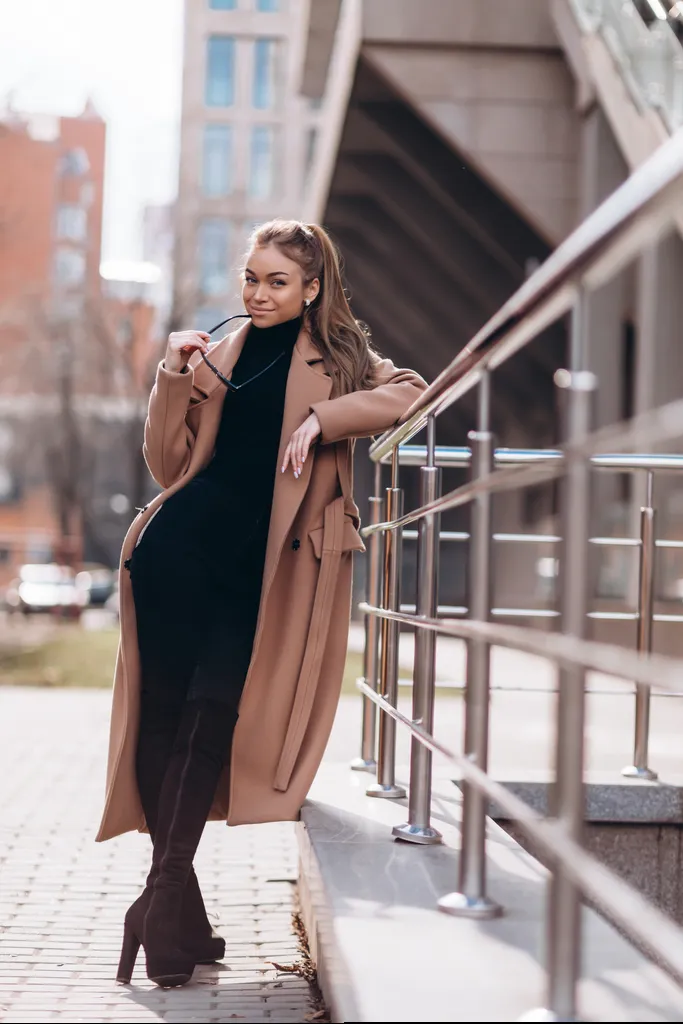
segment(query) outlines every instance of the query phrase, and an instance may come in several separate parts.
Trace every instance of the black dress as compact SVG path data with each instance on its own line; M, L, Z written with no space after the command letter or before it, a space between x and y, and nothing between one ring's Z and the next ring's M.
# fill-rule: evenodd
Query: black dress
M136 614L141 667L141 698L178 710L187 699L212 698L238 705L251 657L259 605L268 532L288 373L301 322L299 318L270 328L251 327L232 375L232 383L245 385L240 391L226 393L213 458L208 466L164 503L142 534L131 561L131 578ZM261 373L281 353L281 358Z

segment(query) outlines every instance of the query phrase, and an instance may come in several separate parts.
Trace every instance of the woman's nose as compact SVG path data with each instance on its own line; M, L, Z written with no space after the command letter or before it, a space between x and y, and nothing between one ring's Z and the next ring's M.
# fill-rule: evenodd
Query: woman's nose
M263 301L266 297L266 286L262 283L257 286L254 297L256 301Z

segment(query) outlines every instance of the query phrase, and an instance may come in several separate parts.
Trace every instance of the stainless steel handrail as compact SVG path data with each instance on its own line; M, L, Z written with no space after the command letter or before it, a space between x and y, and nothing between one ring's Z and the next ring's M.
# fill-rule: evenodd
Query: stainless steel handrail
M683 470L683 454L654 454L611 453L613 454L597 454L591 457L591 463L594 468L623 472L630 472L640 470L649 470L659 472L677 472ZM526 449L496 448L494 452L494 463L499 466L516 465L535 465L556 459L563 459L562 449ZM471 449L466 447L435 446L435 466L445 468L469 467L471 461ZM399 461L401 466L421 466L427 463L427 447L418 445L402 445L399 450ZM388 460L386 456L379 461L384 463Z
M654 471L679 471L683 457L646 453L683 433L683 400L646 414L626 424L591 434L591 407L597 379L588 370L586 295L623 267L674 221L683 193L683 134L678 133L578 228L466 346L406 414L405 421L372 444L369 457L377 464L391 457L393 499L385 522L376 521L362 531L372 542L382 536L385 546L382 608L369 601L360 606L368 619L380 619L382 639L377 677L359 682L364 701L380 708L380 763L384 765L383 796L396 796L392 745L396 731L385 724L400 722L412 732L411 771L411 815L423 830L429 828L429 809L424 807L429 762L419 756L419 745L439 749L428 728L406 718L396 708L399 624L411 625L421 638L429 632L461 637L468 647L464 749L462 756L440 749L459 763L463 774L463 815L459 891L439 900L441 910L476 917L493 917L502 911L486 892L486 797L503 805L551 858L551 884L548 915L548 1008L541 1019L576 1019L576 989L580 971L580 903L583 894L595 899L635 942L649 949L676 979L683 983L681 932L582 850L585 675L590 670L637 682L641 729L636 731L633 772L647 762L647 715L651 687L679 694L682 662L651 653L654 557L657 547L680 547L682 542L656 540L651 485ZM556 823L542 823L526 806L508 795L486 776L490 696L489 663L492 644L549 658L557 667ZM562 479L562 528L547 539L560 546L562 634L493 622L490 579L492 534L490 515L493 495L553 479ZM569 370L558 370L554 381L565 399L566 421L563 447L546 451L494 450L490 430L489 374L556 320L572 310ZM638 549L640 553L637 653L585 638L587 616L619 615L588 610L589 549L601 541ZM438 602L426 600L426 579L431 587L438 569L438 545L425 543L424 522L433 524L443 511L470 504L470 565L467 619L439 618ZM648 473L648 499L641 512L641 538L590 538L588 531L592 474L596 470ZM470 466L470 480L441 496L423 486L419 508L401 515L402 492L398 486L399 465ZM470 435L472 450L448 451L435 445L436 417L475 386L479 388L477 430ZM407 527L416 521L420 540L417 615L400 610L397 557ZM415 660L413 707L430 709L434 691L434 644L420 643L420 656ZM425 425L430 431L426 448L405 445ZM422 841L401 827L403 840ZM454 530L448 540L466 539Z
M548 822L502 784L493 780L468 758L453 751L436 739L418 723L410 719L360 679L357 683L359 691L387 714L406 727L417 741L433 752L442 756L458 767L463 778L479 788L482 793L518 823L528 837L553 861L562 860L575 882L636 945L656 960L675 981L683 985L683 937L679 928L664 914L655 908L642 896L566 835L559 822Z

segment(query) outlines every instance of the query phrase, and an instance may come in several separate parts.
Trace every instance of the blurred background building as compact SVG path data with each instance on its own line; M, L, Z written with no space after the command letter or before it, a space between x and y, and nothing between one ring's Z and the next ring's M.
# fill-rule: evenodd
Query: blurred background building
M8 111L0 123L0 500L0 585L6 584L21 563L55 561L77 564L93 559L113 564L131 502L132 466L137 466L141 420L141 398L147 386L154 309L140 294L116 294L103 286L100 274L106 127L91 102L79 117L65 118Z
M206 329L240 309L238 271L253 226L275 216L299 216L315 151L321 100L303 98L298 91L307 4L302 0L185 0L185 27L180 166L176 227L175 287L178 316L183 324Z

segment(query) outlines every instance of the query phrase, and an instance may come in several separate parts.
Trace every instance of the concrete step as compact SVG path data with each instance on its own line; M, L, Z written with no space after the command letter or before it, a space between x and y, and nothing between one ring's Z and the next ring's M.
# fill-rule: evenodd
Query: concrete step
M420 847L391 840L391 828L407 819L406 801L373 800L365 796L368 777L328 760L321 769L298 826L301 895L308 932L325 998L335 1022L396 1021L513 1021L545 1003L544 937L547 871L495 824L489 821L488 870L490 895L506 909L504 917L484 923L447 916L436 910L436 899L457 887L459 839L459 797L446 769L440 769L435 784L435 825L445 834L443 846ZM580 1010L584 1021L683 1021L683 993L592 910L583 911L584 942L584 977L580 986ZM408 772L399 770L399 779L405 781Z

